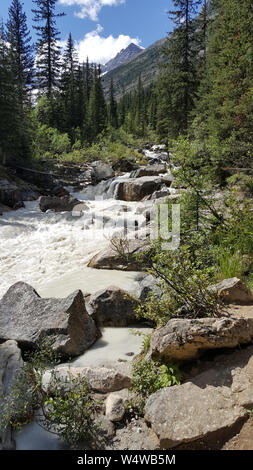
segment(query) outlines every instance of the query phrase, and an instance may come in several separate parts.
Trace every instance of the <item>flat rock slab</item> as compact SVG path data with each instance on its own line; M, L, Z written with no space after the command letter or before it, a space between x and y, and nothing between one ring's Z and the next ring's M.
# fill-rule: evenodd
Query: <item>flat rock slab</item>
M137 239L135 240L129 240L129 242L126 253L126 256L122 256L117 252L116 248L113 247L111 243L104 249L99 252L94 256L93 256L88 265L88 267L99 269L117 270L128 271L138 271L142 269L140 263L136 260L135 256L139 253L147 251L149 247L149 240L141 239Z
M253 338L253 318L245 318L224 317L220 318L207 318L195 320L187 319L172 319L163 327L156 330L151 337L150 348L148 355L154 358L164 358L179 361L191 360L198 357L199 353L205 351L213 349L234 348L241 344L249 344Z
M104 367L90 368L92 367L71 367L64 366L58 367L54 370L55 377L60 379L64 391L68 391L71 390L71 380L76 378L85 379L92 390L101 393L106 393L118 391L127 388L131 387L131 378L127 375L122 374L114 369L108 369ZM43 386L48 392L53 391L53 386L52 371L45 371L43 378Z
M38 294L30 285L22 282L18 282L9 289L0 302L0 341L12 339L18 342L21 347L34 347L39 344L43 337L50 336L53 340L53 348L64 355L71 356L76 356L81 354L91 346L101 335L93 320L86 311L84 298L81 291L76 291L70 295L65 299L43 299Z
M224 436L236 426L241 425L246 421L249 415L248 411L253 405L253 348L251 345L248 349L224 356L211 365L209 369L183 385L159 390L148 399L145 410L145 420L151 425L153 430L159 439L161 448L166 449L173 448L186 443L209 439L218 436Z

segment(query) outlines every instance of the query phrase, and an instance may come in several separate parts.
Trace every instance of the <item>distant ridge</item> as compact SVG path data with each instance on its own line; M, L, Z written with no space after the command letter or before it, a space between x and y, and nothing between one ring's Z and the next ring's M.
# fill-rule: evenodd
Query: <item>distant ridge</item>
M116 56L103 66L102 67L102 73L107 73L121 65L133 59L134 58L143 51L143 48L133 43L131 43L126 49L122 49Z
M103 85L106 97L108 96L111 79L113 78L116 99L119 99L122 95L124 91L127 93L133 90L137 86L139 75L141 74L144 86L147 86L156 80L160 71L160 64L164 63L167 59L163 54L163 47L167 41L167 37L165 37L143 50L143 49L133 58L127 62L120 65L107 72L103 77Z

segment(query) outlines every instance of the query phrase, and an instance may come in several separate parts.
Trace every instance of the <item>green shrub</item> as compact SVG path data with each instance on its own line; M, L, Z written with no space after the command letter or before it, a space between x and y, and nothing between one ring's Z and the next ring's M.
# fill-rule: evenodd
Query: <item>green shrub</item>
M147 398L152 394L162 388L169 387L175 385L180 385L180 373L178 367L175 365L161 364L152 360L147 360L142 357L134 361L133 368L132 388L131 390L133 394L132 401L132 406L138 409L141 414L144 409Z

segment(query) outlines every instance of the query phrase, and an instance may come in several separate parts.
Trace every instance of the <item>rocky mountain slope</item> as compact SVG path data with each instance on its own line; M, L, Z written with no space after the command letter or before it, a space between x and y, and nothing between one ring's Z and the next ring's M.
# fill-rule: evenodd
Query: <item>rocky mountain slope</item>
M121 65L126 63L133 59L139 54L143 51L143 48L133 43L131 43L126 49L122 49L115 57L105 64L102 68L102 72L105 73L109 72Z
M119 99L125 89L126 92L130 92L136 87L140 73L145 87L154 81L158 75L160 69L158 65L164 63L166 59L163 55L162 50L168 38L163 38L141 52L133 59L115 68L104 75L103 80L104 91L106 96L108 95L111 79L113 77L116 98Z

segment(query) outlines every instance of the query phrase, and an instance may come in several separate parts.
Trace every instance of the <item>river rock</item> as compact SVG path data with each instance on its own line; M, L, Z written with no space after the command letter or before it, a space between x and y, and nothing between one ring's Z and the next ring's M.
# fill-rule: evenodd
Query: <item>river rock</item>
M86 311L84 298L81 291L76 291L70 295L65 299L47 299L41 298L35 290L29 285L22 282L18 282L9 289L0 302L0 341L9 339L16 340L21 347L29 348L34 347L39 344L42 338L49 335L53 340L53 348L63 354L69 356L76 356L81 354L91 346L101 335L93 320Z
M125 412L125 404L123 399L120 395L114 394L110 394L107 398L105 403L106 409L106 415L109 420L113 422L120 422L124 418Z
M48 210L53 210L56 212L72 211L80 202L75 198L69 195L61 197L55 196L41 196L39 199L39 205L40 209L42 212L46 212Z
M98 162L94 162L90 165L92 166L91 175L91 179L93 184L97 184L101 181L113 178L115 174L114 170L107 164L100 161L96 161Z
M242 344L247 344L251 342L253 338L253 318L233 318L223 317L221 318L185 319L172 319L163 327L156 330L151 337L150 348L148 355L154 358L164 358L177 361L191 360L198 357L199 353L204 351L225 348L234 348Z
M142 267L135 257L139 253L145 252L149 247L149 241L142 239L135 240L129 240L126 256L121 256L114 247L110 244L94 256L93 256L88 265L88 267L99 269L117 270L128 271L138 271L142 269Z
M125 179L118 183L117 188L116 199L126 201L141 201L144 197L149 195L160 189L162 184L162 181L160 177L152 176L145 176L138 178L133 178Z
M126 327L136 322L134 311L136 303L127 292L114 286L111 286L98 292L86 300L86 308L88 312L92 317L97 325L101 327Z
M15 207L20 201L20 197L19 190L16 184L14 183L10 183L9 181L5 180L0 180L0 203L11 208L15 208Z
M243 282L239 278L233 277L235 278L226 279L210 287L209 289L214 292L217 292L219 296L225 303L230 304L249 304L253 303L253 294Z
M12 389L14 382L23 366L23 361L21 355L21 351L18 347L17 342L9 340L0 345L0 396L8 397ZM15 443L12 437L11 429L7 427L7 429L0 431L0 450L15 450ZM1 409L1 397L0 399L0 411Z
M158 175L167 173L168 169L166 165L164 164L156 164L158 165L147 166L141 167L130 174L130 178L137 178L147 176L160 176Z
M54 369L54 376L61 381L63 391L68 391L72 389L71 380L73 378L85 379L89 387L94 391L101 393L108 393L117 391L131 387L131 377L123 374L114 369L110 369L103 367L83 367L61 366ZM43 376L43 387L49 393L53 393L53 386L54 380L52 377L52 371L46 371Z
M120 173L129 172L133 171L136 167L137 165L127 159L123 157L121 158L119 158L114 164L113 162L112 168L115 172Z
M153 293L160 295L158 294L162 291L159 287L159 281L152 275L147 275L145 278L140 281L139 286L137 297L142 301L146 301L150 294Z
M215 363L211 362L208 369L182 385L162 389L149 397L145 410L145 420L151 425L153 430L159 439L161 449L168 449L176 447L185 443L193 443L191 449L197 450L200 441L212 442L212 450L220 448L229 435L236 434L248 417L248 410L253 408L253 346L249 348L216 358Z

